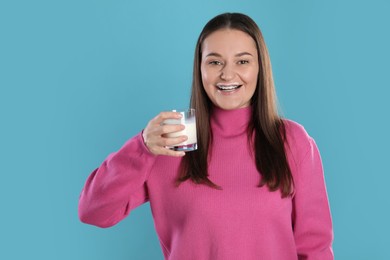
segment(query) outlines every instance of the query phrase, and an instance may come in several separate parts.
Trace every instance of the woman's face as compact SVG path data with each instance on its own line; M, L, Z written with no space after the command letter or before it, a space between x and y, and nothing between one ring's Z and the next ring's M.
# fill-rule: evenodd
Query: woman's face
M203 86L208 96L214 105L220 108L227 110L242 108L250 105L251 99L256 89L259 70L258 54L255 41L247 34L239 30L231 29L222 29L214 32L204 39L201 47L202 51L201 62L201 73Z

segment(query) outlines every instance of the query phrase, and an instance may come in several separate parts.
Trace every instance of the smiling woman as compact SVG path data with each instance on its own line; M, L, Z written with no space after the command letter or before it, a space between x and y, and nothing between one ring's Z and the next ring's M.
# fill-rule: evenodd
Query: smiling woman
M201 67L202 83L209 98L215 106L225 109L235 109L249 106L257 85L257 79L259 71L258 57L256 45L255 41L247 34L238 30L226 29L222 29L213 33L206 38L202 45L202 58Z
M196 45L190 106L194 108L197 114L198 150L187 153L169 150L166 146L178 144L186 140L186 136L168 137L170 133L184 130L182 125L163 125L163 120L180 118L180 114L175 112L162 112L150 121L144 130L132 138L118 151L112 154L90 175L80 196L79 215L83 222L103 227L109 227L116 224L127 216L131 210L148 201L152 209L157 233L166 259L222 260L255 259L279 260L314 259L328 260L333 259L332 245L333 231L320 154L314 141L298 123L282 118L277 113L275 93L269 56L260 30L254 21L246 15L237 13L226 13L215 17L206 24L199 37Z

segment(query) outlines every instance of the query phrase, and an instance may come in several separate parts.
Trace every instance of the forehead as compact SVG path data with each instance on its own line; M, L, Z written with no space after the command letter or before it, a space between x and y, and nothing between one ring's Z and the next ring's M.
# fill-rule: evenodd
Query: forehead
M212 33L205 38L201 46L202 54L208 55L206 53L214 52L222 54L228 54L236 52L248 52L253 54L257 53L256 43L250 35L242 31L235 29L221 29Z

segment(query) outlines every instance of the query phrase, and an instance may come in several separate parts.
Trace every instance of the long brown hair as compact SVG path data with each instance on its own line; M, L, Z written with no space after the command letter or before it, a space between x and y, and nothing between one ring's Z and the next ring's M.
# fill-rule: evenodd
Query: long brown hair
M276 97L273 79L270 58L261 31L255 22L249 17L243 14L237 13L225 13L215 17L208 22L203 29L198 39L195 50L190 107L195 108L197 116L198 150L186 154L181 161L180 174L178 180L178 184L189 179L198 184L205 184L214 188L222 188L208 179L208 159L209 147L212 142L212 134L210 126L210 116L212 108L212 103L204 90L200 68L203 42L210 34L218 30L227 28L243 31L252 37L256 44L258 52L259 70L257 86L251 101L252 109L252 113L251 122L248 126L248 139L251 143L254 151L256 167L262 177L259 186L267 185L272 192L280 189L283 198L292 194L293 186L293 180L290 168L288 163L284 145L286 141L285 127L283 121L278 114L276 101Z

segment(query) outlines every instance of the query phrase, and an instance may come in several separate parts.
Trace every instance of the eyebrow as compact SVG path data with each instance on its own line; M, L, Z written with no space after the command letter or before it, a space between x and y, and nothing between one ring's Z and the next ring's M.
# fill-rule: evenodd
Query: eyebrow
M242 52L237 54L234 56L239 57L247 55L253 56L251 53L247 52ZM222 57L222 55L218 53L214 52L212 52L208 54L205 56L207 57L211 56Z

